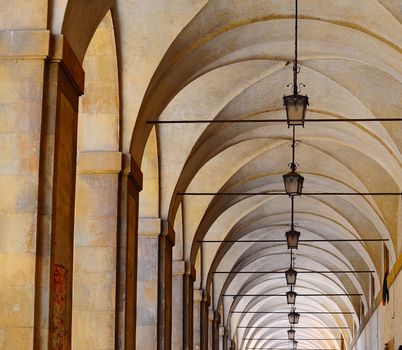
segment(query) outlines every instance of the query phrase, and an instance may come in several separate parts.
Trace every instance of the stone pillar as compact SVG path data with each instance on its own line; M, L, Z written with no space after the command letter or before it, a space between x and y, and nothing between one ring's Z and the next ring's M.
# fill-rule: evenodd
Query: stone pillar
M202 338L201 331L201 305L203 298L203 291L201 290L194 290L194 299L193 304L194 302L193 318L194 322L193 331L193 349L196 350L200 350L201 348L201 336Z
M51 42L51 49L52 55L46 66L44 89L46 93L43 111L41 140L41 160L39 198L40 213L38 217L38 235L37 239L38 255L36 269L35 331L35 349L71 349L72 294L73 250L75 194L78 101L79 97L83 92L84 82L84 74L81 65L67 42L62 36L58 36Z
M209 312L210 298L207 292L203 291L203 298L201 302L200 310L200 314L201 320L200 319L201 330L201 350L208 350L208 341L209 337L208 333L209 327Z
M215 336L214 327L215 320L214 317L214 311L210 308L208 311L208 349L211 350L213 349L214 345L214 334Z
M215 311L213 317L212 335L213 339L212 348L214 350L219 350L219 343L220 335L219 333L220 329L220 313Z
M8 31L0 31L0 181L0 325L0 349L33 349L34 332L36 261L41 253L36 244L38 227L38 218L41 214L38 205L38 189L40 182L39 172L40 164L40 142L42 122L43 92L45 61L49 51L49 32L45 30L30 31L26 30Z
M229 350L233 350L233 343L229 336L228 335L227 333L226 338L226 349Z
M125 263L125 270L124 293L120 292L118 298L124 301L124 350L134 350L136 342L136 312L137 290L137 271L138 221L139 199L139 193L142 189L143 176L139 167L131 157L130 160L129 173L126 178L127 182L127 228L125 238L120 240L126 243L125 258L119 260Z
M171 337L172 333L171 329L172 325L172 250L175 240L175 233L173 227L168 222L164 222L163 232L159 237L159 251L158 274L158 342L157 350L171 350Z
M193 348L194 317L194 283L196 276L196 272L194 267L191 263L187 262L186 265L186 273L184 277L184 281L183 296L184 300L183 321L183 350L192 350Z
M74 251L73 318L72 349L114 349L115 335L115 306L116 284L116 243L117 208L118 200L117 196L118 174L121 169L121 152L85 152L79 154L77 166L77 184Z
M224 331L224 350L230 350L230 340L227 329L226 328L225 326Z
M184 326L183 322L184 316L184 297L185 293L184 289L186 268L185 270L185 262L181 260L182 261L173 261L173 275L172 298L172 350L183 350L183 338L184 334L183 332Z
M138 233L138 265L137 274L138 278L137 293L137 320L136 331L137 329L136 349L149 350L153 350L157 348L157 312L158 296L157 292L158 288L158 252L159 236L161 232L161 220L158 218L140 219Z
M223 350L226 349L225 344L226 341L225 336L225 328L222 326L220 326L219 329L219 350Z

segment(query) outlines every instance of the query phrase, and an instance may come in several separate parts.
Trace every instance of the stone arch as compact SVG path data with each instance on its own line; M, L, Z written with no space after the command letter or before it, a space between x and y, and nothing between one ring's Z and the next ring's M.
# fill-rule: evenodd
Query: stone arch
M94 34L108 11L110 10L113 4L113 1L107 0L83 2L78 0L68 0L66 5L62 23L61 32L67 39L80 62L84 61L85 54ZM63 7L61 6L57 8L58 12L62 12ZM60 15L54 15L55 19L60 18ZM60 21L58 23L53 25L61 25Z
M157 344L158 296L159 250L159 243L162 225L159 212L159 198L160 194L158 149L156 129L153 129L148 139L141 165L141 169L143 176L143 189L139 196L139 213L138 246L137 281L137 299L136 348L141 349L155 349Z
M117 255L118 177L121 166L121 154L119 150L120 139L119 130L119 102L118 73L114 29L110 10L97 28L86 51L83 63L86 74L84 95L80 99L78 122L78 142L74 247L73 270L72 348L113 348L115 341L115 320L117 312L113 297L116 293L117 283L117 269L115 256Z

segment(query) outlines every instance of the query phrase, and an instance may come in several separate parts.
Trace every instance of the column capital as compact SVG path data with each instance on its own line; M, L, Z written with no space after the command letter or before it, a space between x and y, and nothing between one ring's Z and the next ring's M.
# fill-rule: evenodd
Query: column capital
M46 59L49 53L50 30L5 30L0 32L0 59L10 59L14 60L19 59Z
M193 282L196 280L196 270L194 266L191 262L186 261L186 274L189 275Z
M77 159L77 174L117 174L121 171L122 167L122 152L108 152L96 151L94 152L79 152Z
M213 321L211 322L215 321L215 314L214 310L210 309L209 310L208 315L209 321Z
M195 289L194 292L194 301L196 301L201 302L203 299L203 291L199 289Z
M208 292L204 290L202 291L203 297L203 301L206 302L206 303L209 307L211 303L211 298Z
M163 228L161 236L167 239L172 246L176 245L175 244L175 231L173 227L173 225L171 225L169 221L165 220L163 222Z
M140 168L130 154L124 154L123 157L123 168L122 172L127 175L130 182L139 193L142 190L143 186L143 175Z
M219 311L214 311L214 318L217 323L220 324L221 319L221 315L220 315Z
M157 237L161 234L162 230L162 222L160 218L140 218L138 222L138 236L141 237Z
M185 275L186 272L185 267L185 261L181 260L175 260L174 262L173 260L172 271L173 275L179 276L181 275Z
M85 73L82 67L81 63L76 56L69 43L66 38L62 35L55 35L51 36L49 53L48 58L48 62L55 62L60 63L61 66L66 75L76 90L79 96L84 93L84 89Z

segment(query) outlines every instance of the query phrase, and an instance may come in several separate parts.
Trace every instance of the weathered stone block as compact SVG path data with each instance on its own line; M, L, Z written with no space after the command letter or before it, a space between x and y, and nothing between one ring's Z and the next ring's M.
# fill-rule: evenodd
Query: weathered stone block
M0 254L0 286L9 287L23 287L30 286L34 285L35 273L35 256L31 254Z
M109 247L75 247L75 255L76 261L79 261L80 263L76 265L76 272L115 272L115 267L116 261L115 259L116 249Z
M81 311L114 311L115 301L115 288L116 280L115 273L75 273L74 278L74 297L73 295L74 310Z
M122 156L121 152L81 152L78 154L77 167L77 172L80 174L117 174L121 171L122 163Z
M116 238L117 222L114 216L92 217L85 217L77 216L75 224L75 246L106 246L115 247L117 243L116 242Z
M10 286L8 287L3 284L0 290L0 305L3 305L0 309L0 326L15 327L33 327L34 303L34 290L33 286Z
M36 215L32 213L8 213L0 212L0 253L35 253L36 249Z
M2 199L0 202L0 210L12 212L36 212L37 206L37 189L38 183L37 178L25 176L16 177L10 176L0 176L0 198Z
M137 277L138 281L154 281L157 279L158 259L158 237L157 236L153 237L138 237L138 260L140 263L140 267L137 272Z
M35 134L21 133L17 134L11 133L0 134L0 148L2 151L2 157L0 157L0 175L37 175L39 159L38 155L40 134Z
M7 328L3 329L0 326L0 349L9 350L7 349L18 350L24 350L33 348L33 328L29 327L24 328L20 327Z
M78 311L74 311L73 317L75 321L73 325L73 333L75 334L73 340L73 349L114 349L114 313L108 312L91 312L87 311L83 312Z
M111 174L94 176L92 175L81 174L77 183L76 208L76 212L81 216L91 216L95 217L104 216L111 216L116 214L117 194L115 190L117 183L117 179L115 175Z

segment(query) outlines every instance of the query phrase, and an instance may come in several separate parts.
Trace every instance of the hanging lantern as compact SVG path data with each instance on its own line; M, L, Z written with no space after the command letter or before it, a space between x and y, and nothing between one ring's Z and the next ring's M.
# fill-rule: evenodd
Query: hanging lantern
M286 109L288 127L293 126L304 126L306 111L309 104L308 97L302 95L294 94L292 95L284 96L284 105Z
M300 232L293 229L289 230L291 231L287 231L285 235L286 237L288 249L298 249L298 245L300 234Z
M291 340L295 340L295 335L296 331L291 328L291 329L287 331L288 335L288 339Z
M297 293L291 290L286 293L287 303L287 304L292 305L294 305L296 300Z
M297 271L295 270L291 267L285 273L287 284L289 286L294 286L296 283L297 275Z
M298 346L298 342L296 340L292 340L291 343L291 349L293 350L297 350Z
M292 171L283 176L284 184L286 193L290 196L301 196L303 187L304 177L298 173L296 171L296 167L293 163L292 166Z
M300 315L300 314L294 311L293 311L288 314L289 323L293 325L299 323Z
M287 121L288 127L293 126L304 126L306 111L309 101L307 96L300 95L301 86L304 86L304 84L299 84L297 79L300 71L298 56L298 4L297 0L296 0L295 13L295 49L293 69L293 83L288 85L292 87L293 93L292 95L284 96L283 98L287 116Z

